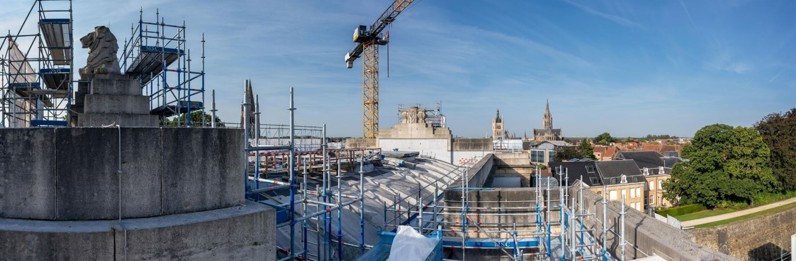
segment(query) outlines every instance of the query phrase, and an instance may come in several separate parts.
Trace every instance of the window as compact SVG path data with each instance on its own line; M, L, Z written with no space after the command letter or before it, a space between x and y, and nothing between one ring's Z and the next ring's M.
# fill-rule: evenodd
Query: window
M625 198L626 200L627 196L627 191L626 189L622 189L621 193L622 197L623 198Z
M649 199L649 203L650 205L654 205L655 203L655 196L650 196Z
M635 189L631 189L630 197L633 198L637 197L636 196L636 191Z
M639 188L635 188L635 192L636 190L635 194L639 197L640 197L642 196L641 191L641 189Z
M659 184L658 189L660 190L664 189L662 187L662 183L663 181L662 180L658 180L658 186Z
M556 151L552 150L550 150L548 156L548 160L550 161L554 161L555 159Z
M540 163L544 163L544 151L536 150L532 151L531 152L531 162Z
M655 189L655 185L654 181L650 181L648 182L649 184L647 188L647 190L653 190Z
M586 168L586 172L592 174L590 173L595 173L594 166L588 165L586 165L585 168Z
M609 192L610 196L610 200L617 200L617 192L618 191L612 190Z

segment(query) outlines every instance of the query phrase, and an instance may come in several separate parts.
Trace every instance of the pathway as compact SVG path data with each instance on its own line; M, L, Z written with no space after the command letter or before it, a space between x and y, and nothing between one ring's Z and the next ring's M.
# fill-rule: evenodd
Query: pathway
M792 203L796 203L796 197L792 198L765 205L739 211L708 217L681 222L681 226L684 228L692 227L703 224L710 223L723 220L747 215Z

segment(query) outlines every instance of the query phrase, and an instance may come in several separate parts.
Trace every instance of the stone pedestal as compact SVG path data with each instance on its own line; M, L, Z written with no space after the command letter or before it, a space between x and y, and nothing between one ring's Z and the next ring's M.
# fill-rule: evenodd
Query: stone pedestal
M0 260L275 260L276 230L276 216L273 208L246 201L244 195L246 153L243 149L244 139L243 129L211 128L84 128L0 128L0 216Z
M97 76L89 82L82 82L78 85L78 89L75 100L75 104L70 108L78 114L75 126L84 127L95 127L113 124L118 124L123 127L158 127L158 116L149 114L149 97L142 95L141 89L137 81L122 75L108 75L106 76Z

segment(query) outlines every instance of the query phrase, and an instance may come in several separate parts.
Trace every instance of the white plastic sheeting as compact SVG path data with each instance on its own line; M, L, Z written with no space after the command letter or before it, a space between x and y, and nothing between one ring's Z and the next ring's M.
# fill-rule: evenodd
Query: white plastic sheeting
M413 228L409 226L399 226L390 250L390 255L387 261L414 261L416 260L421 261L425 260L431 253L433 251L439 240L431 238L427 238L418 232Z

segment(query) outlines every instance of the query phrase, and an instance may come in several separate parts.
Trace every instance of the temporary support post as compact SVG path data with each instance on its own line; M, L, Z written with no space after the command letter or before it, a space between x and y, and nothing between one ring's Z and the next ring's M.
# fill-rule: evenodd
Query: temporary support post
M603 187L603 200L602 198L603 209L602 213L603 215L602 226L603 224L602 233L602 250L603 260L606 261L608 260L607 247L606 248L607 240L607 212L606 214L607 206L607 201L606 197L607 193L607 187L605 184Z
M584 231L585 229L583 223L584 214L583 211L584 210L583 205L583 184L584 184L582 175L581 174L580 179L578 195L578 208L579 214L578 216L580 219L579 225L580 229L579 239L580 243L580 252L584 254L584 247L585 243L584 238Z
M343 240L342 237L342 226L341 222L342 222L341 216L342 208L341 203L342 205L342 192L341 188L342 186L341 179L342 175L340 162L338 161L337 185L338 192L337 195L337 221L338 225L337 226L338 253L338 260L343 260L342 255L342 244Z
M550 180L548 177L547 182L547 205L545 206L547 211L546 217L547 221L546 223L547 245L547 256L552 259L551 240L551 233L550 229L551 215L551 197L550 184Z
M620 244L621 252L620 256L620 260L624 261L625 259L625 244L626 246L625 239L625 217L626 213L625 200L625 196L623 193L622 198L622 203L620 215L621 216L620 221L621 219L620 226L621 233Z
M461 186L462 190L461 195L462 193L461 208L462 206L461 212L462 212L461 216L462 234L462 259L466 261L466 247L465 243L467 236L467 230L466 232L467 224L466 213L467 209L466 208L466 195L467 191L466 168L462 172L462 184Z
M365 237L364 214L364 161L364 157L360 162L360 172L359 170L360 178L360 185L359 183L360 191L359 197L360 209L360 250L364 253L365 248L364 243L365 245Z
M255 151L254 173L255 179L255 187L254 185L255 190L259 190L260 166L261 157L259 151ZM254 128L257 130L260 128L259 121L259 105L258 101L256 105L248 105L251 106L255 106L257 112L255 120L256 121L255 126L249 126L249 128ZM257 131L255 133L254 141L255 147L261 147L259 142L260 138L259 131ZM255 200L259 202L260 200L260 193L255 194ZM248 114L248 110L246 110L244 114ZM190 122L188 122L188 126L190 126ZM188 118L191 119L190 115ZM247 154L248 157L248 151ZM244 132L247 133L249 132Z
M307 162L305 158L303 161L303 178L302 182L303 186L303 199L302 201L303 215L307 216L307 177L308 179ZM303 235L302 237L303 245L302 260L307 260L307 229L308 229L307 225L307 221L305 218L302 222L303 230ZM259 137L259 130L258 132L257 131Z
M294 126L294 115L295 111L294 102L294 91L292 86L290 89L290 106L288 109L290 112L290 150L289 167L290 201L290 236L291 240L290 247L290 260L295 259L296 254L295 249L295 203L295 159Z
M330 169L329 160L327 151L328 147L326 136L326 124L323 124L322 139L323 166L322 169L322 186L321 184L322 192L321 191L323 203L329 203L327 195L329 179ZM329 249L328 243L329 235L328 236L329 230L327 227L327 223L329 216L328 210L323 213L323 224L324 230L322 234L324 239L323 243L325 252ZM328 253L326 253L325 257L329 257ZM319 260L321 255L319 251ZM328 209L328 207L324 207L324 208ZM317 235L319 237L322 235ZM319 204L319 208L321 207Z
M563 179L561 179L563 172L562 168L558 168L559 180L559 214L560 212L559 221L559 225L561 229L559 233L560 247L560 259L565 261L565 249L566 245L565 236L566 227L565 208L566 200L565 195L565 191L563 188Z

